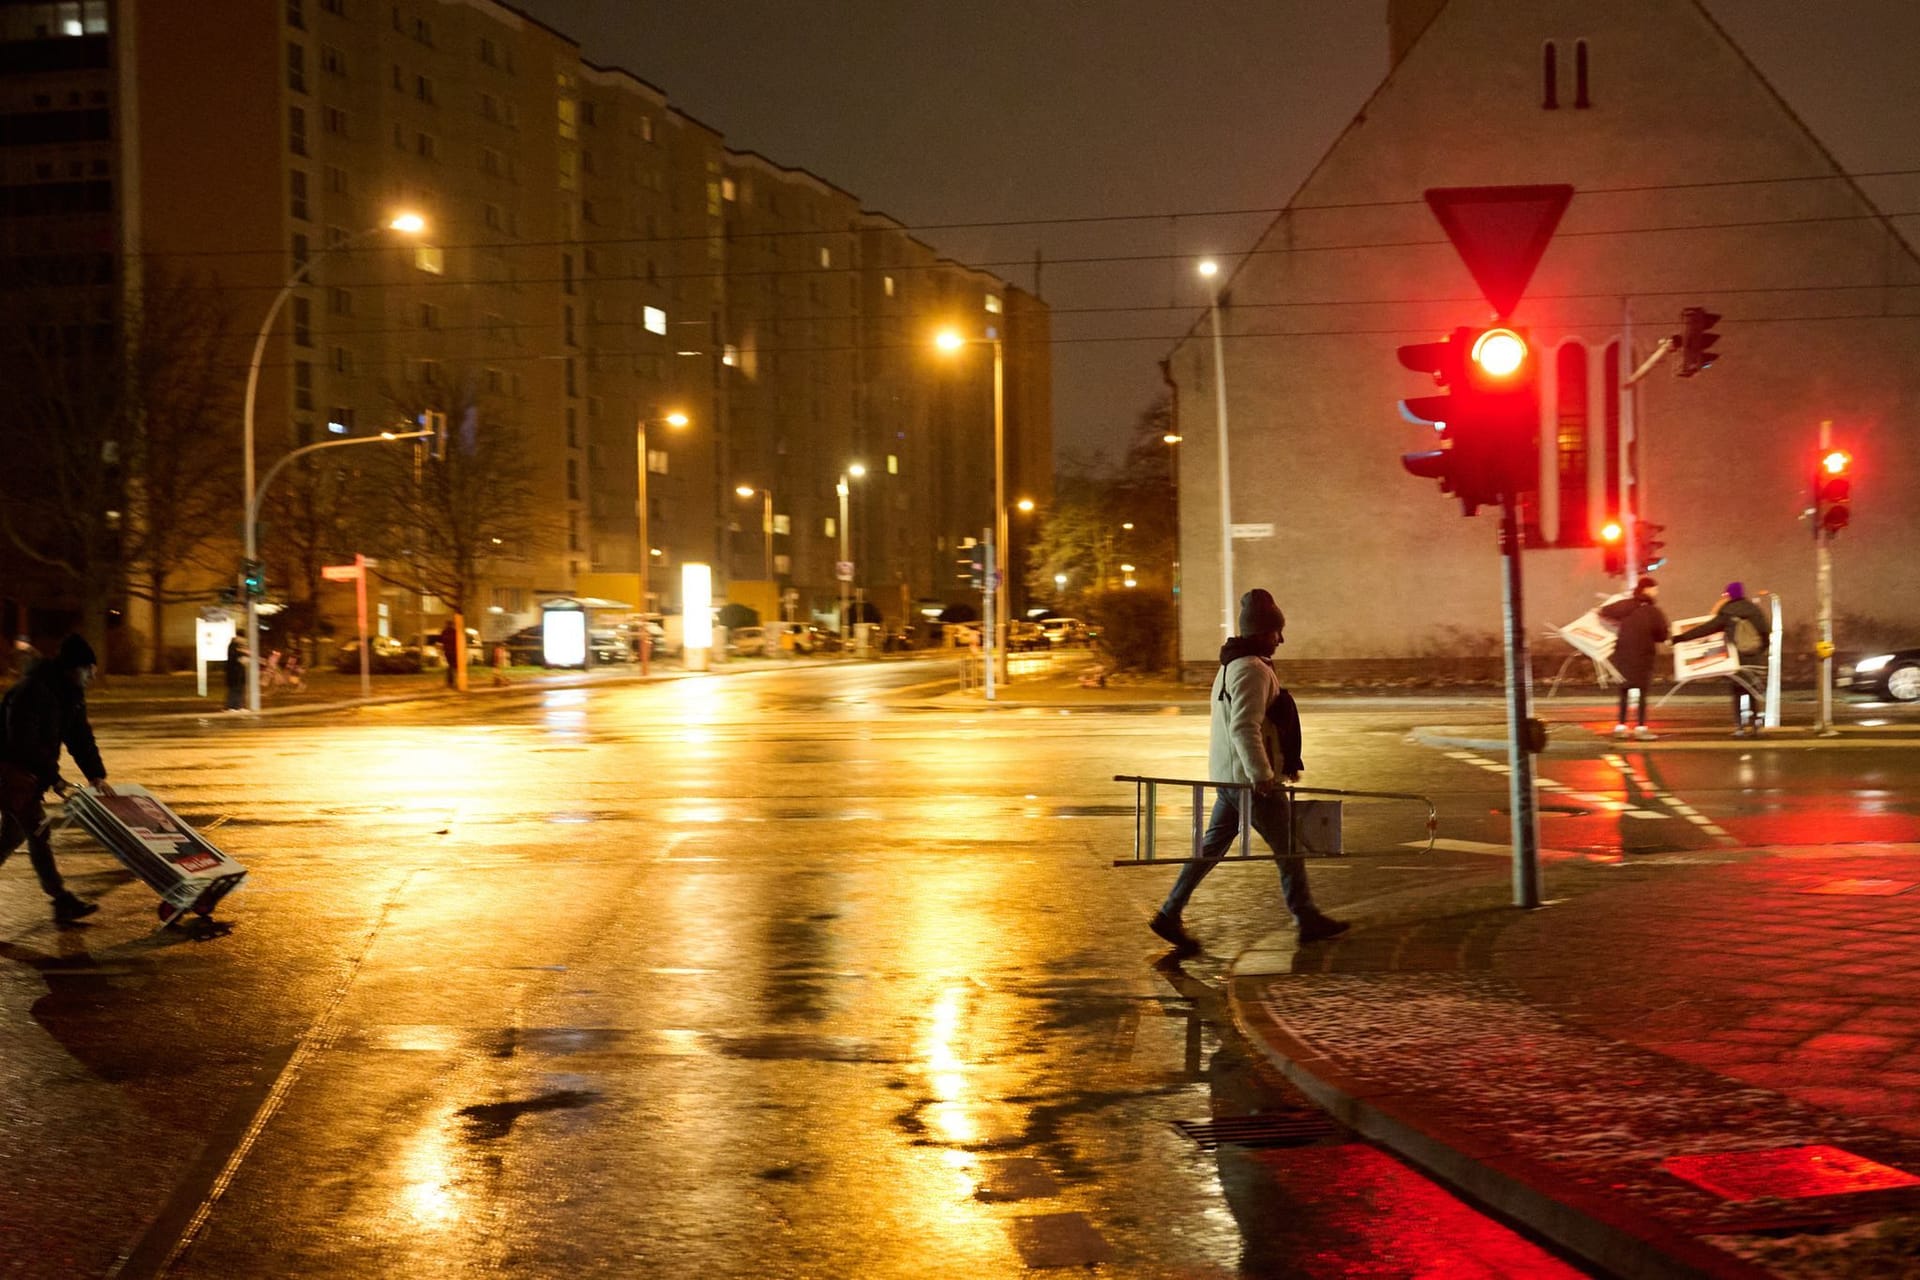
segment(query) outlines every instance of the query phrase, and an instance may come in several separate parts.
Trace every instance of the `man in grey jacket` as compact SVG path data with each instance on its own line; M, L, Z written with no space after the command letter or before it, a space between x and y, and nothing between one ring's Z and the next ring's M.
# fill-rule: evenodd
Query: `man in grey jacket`
M1298 714L1291 696L1281 687L1270 658L1283 639L1285 619L1270 593L1257 587L1240 598L1238 635L1221 648L1221 666L1212 684L1209 777L1217 781L1252 785L1251 826L1278 855L1290 848L1290 803L1281 782L1295 782L1303 768ZM1241 824L1238 802L1241 791L1220 790L1201 847L1201 860L1185 865L1150 928L1182 953L1197 951L1200 944L1185 930L1181 916L1195 889L1236 840ZM1311 943L1339 936L1350 926L1321 913L1313 902L1303 861L1283 856L1278 861L1283 898L1298 927L1300 942Z

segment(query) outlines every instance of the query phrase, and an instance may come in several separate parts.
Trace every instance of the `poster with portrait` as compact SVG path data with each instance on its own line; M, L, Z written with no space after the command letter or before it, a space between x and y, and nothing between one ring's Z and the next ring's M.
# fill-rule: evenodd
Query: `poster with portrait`
M1723 632L1672 644L1675 683L1705 678L1732 675L1740 669L1739 655L1729 643ZM1677 635L1708 620L1708 615L1675 621L1672 625L1673 634Z

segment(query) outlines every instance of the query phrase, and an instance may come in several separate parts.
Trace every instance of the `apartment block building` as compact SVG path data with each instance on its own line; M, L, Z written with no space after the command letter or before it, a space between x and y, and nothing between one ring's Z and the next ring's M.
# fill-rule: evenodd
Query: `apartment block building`
M0 247L15 282L29 262L91 285L103 306L123 304L158 270L216 285L233 318L236 384L273 297L295 280L260 358L256 452L261 469L301 444L377 434L423 406L442 406L477 429L512 428L525 443L540 515L537 534L488 562L479 624L490 639L533 622L542 597L588 593L673 610L684 563L712 564L718 592L800 620L838 618L837 562L853 560L853 584L892 622L924 602L964 599L952 559L991 520L993 407L986 364L942 359L929 344L937 323L961 323L1008 340L1008 490L1046 495L1051 450L1044 303L1000 280L954 263L828 181L731 145L633 72L593 63L570 38L495 0L203 0L190 4L0 2ZM10 597L51 617L62 591L0 551ZM437 628L439 602L388 594L385 623L394 634ZM135 620L186 642L193 609ZM261 548L274 584L295 576L268 529ZM415 237L385 229L402 209L425 220ZM844 530L836 485L859 464L866 474L850 481Z

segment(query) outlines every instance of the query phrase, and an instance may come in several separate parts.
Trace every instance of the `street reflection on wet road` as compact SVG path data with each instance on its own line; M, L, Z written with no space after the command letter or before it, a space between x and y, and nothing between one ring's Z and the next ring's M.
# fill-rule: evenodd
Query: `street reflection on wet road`
M107 905L89 929L55 933L16 884L0 903L5 1096L19 1117L0 1156L1 1229L22 1275L301 1275L994 1276L1089 1264L1126 1276L1556 1275L1561 1265L1372 1150L1336 1135L1302 1150L1201 1149L1171 1123L1282 1110L1302 1103L1230 1029L1219 989L1227 958L1282 925L1270 867L1221 871L1200 892L1193 918L1210 951L1182 969L1162 968L1144 924L1169 874L1112 870L1133 837L1116 771L1204 772L1206 721L1198 716L979 714L887 703L887 689L929 678L911 667L778 673L549 694L533 700L370 709L339 720L103 734L114 775L142 781L204 824L253 871L227 938L202 946L148 933L151 899L97 850L62 840L72 878ZM1365 724L1325 721L1314 765L1349 786L1408 785L1408 772L1461 769ZM1330 907L1374 892L1371 870L1332 865L1314 872ZM1479 874L1467 857L1414 875Z

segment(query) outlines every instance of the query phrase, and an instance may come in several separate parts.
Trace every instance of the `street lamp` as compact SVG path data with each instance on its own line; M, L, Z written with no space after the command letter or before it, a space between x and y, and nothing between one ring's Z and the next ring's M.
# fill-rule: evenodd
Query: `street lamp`
M637 501L639 588L641 675L650 674L651 639L650 610L650 569L653 552L650 543L648 499L648 419L643 415L637 420L636 433L637 468ZM684 412L672 411L660 418L664 425L677 429L685 428L691 420Z
M1003 684L1009 677L1005 639L1007 611L1007 511L1005 493L1005 467L1004 362L1003 343L996 330L989 329L985 338L968 338L956 330L948 329L937 333L934 345L943 352L956 353L970 343L990 343L993 354L994 453L994 490L993 501L994 563L988 572L985 635L990 657L984 692L988 701L996 698L995 673Z
M769 583L774 582L773 556L773 496L770 489L741 484L735 490L736 494L743 499L749 499L758 494L763 498L764 576Z
M839 563L836 567L836 576L839 581L839 615L843 654L850 642L851 634L849 627L849 594L851 586L852 566L849 561L849 512L850 478L857 479L866 476L866 468L862 463L855 462L840 476L835 488L839 501Z
M1216 396L1216 416L1222 549L1222 609L1224 638L1231 638L1234 632L1236 605L1234 593L1232 523L1231 519L1228 417L1220 311L1220 289L1215 287L1209 290ZM1202 278L1211 280L1219 274L1219 265L1211 258L1198 263L1198 273Z
M249 366L243 405L243 508L245 515L243 568L240 585L244 600L249 660L247 686L249 711L257 713L261 706L257 653L259 640L257 603L244 580L249 567L259 558L253 505L256 491L255 462L255 402L264 353L274 322L295 289L308 280L312 268L320 259L387 230L414 236L425 229L425 221L418 213L402 212L384 224L377 224L343 240L328 245L308 257L292 273L271 302L258 331Z
M1170 571L1170 591L1177 601L1180 591L1179 480L1178 447L1183 441L1183 436L1173 431L1163 434L1163 442L1169 446L1169 476L1172 502L1173 530Z
M1035 508L1035 502L1030 498L1021 498L1016 504L1017 509L1024 514L1029 514L1033 512Z

